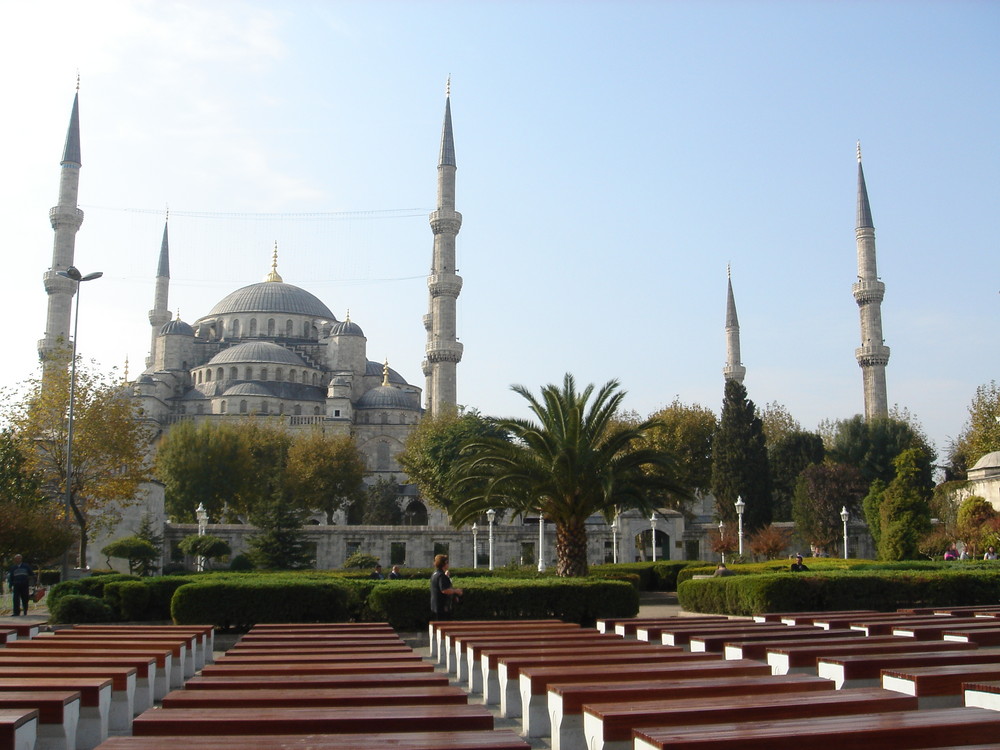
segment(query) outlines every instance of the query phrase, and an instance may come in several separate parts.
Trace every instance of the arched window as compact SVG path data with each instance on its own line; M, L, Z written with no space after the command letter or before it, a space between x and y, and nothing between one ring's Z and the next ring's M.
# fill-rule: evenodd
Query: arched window
M227 406L227 402L224 400L222 400L220 406L220 413L225 414L226 412Z
M301 405L297 404L293 407L293 415L301 415L302 411L302 409Z
M312 326L308 320L303 323L303 338L309 338L310 336Z
M268 370L266 367L262 367L261 370L260 379L263 380L267 380L268 378Z
M250 320L249 327L249 336L253 337L257 335L257 320L254 318Z
M262 400L261 402L261 406L260 413L265 415L268 414L268 410L269 406L267 401L266 400Z
M296 379L296 372L294 369L290 369L288 378L289 382L290 382L294 383Z
M283 415L285 410L285 406L283 402L279 402L279 404L278 411L279 415Z
M389 414L385 412L381 412L379 416L380 416L380 423L384 425L389 424Z
M405 413L400 413L399 418L399 424L404 425L408 422L406 422L406 417Z
M252 367L247 366L245 369L245 379L247 380L251 380L253 379L252 372Z
M231 336L234 338L239 337L240 331L240 321L234 318L231 322L231 328L230 326Z
M379 442L377 445L376 470L381 471L385 471L389 469L389 444L385 442Z
M224 368L220 367L218 367L216 373L216 379L220 381L224 379Z
M419 501L415 500L407 505L404 511L403 518L404 525L417 526L426 526L428 523L428 513L425 505Z
M318 383L318 373L314 372L312 374L312 385L317 387Z
M286 330L286 336L290 338L293 336L293 321L290 319L286 321L285 332Z
M206 369L205 372L205 381L207 382L211 382L212 378L212 373L211 369Z
M315 406L314 409L314 415L318 416L321 415L321 409L319 406Z
M275 323L274 319L269 319L267 325L267 335L273 337L275 334Z
M275 375L275 380L280 382L283 378L283 372L282 368L278 367L280 368L276 368Z
M246 399L240 401L240 413L242 414L246 414L248 409L248 403Z
M238 368L234 366L230 368L230 379L235 380L239 379L238 378Z
M196 380L199 385L203 382L203 375L202 371L198 371L196 375Z

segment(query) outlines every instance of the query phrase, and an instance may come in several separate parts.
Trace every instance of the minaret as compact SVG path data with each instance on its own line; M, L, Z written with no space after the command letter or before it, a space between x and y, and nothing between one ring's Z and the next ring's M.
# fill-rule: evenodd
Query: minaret
M83 220L83 212L77 207L81 161L79 114L79 79L62 156L58 205L50 209L49 215L54 234L54 246L51 266L43 276L43 284L48 297L46 325L44 337L38 344L39 358L45 363L55 351L70 344L71 303L78 283L71 279L58 275L74 265L75 238Z
M154 301L154 307L148 313L151 329L151 342L149 354L146 360L147 369L151 368L156 358L156 352L157 338L161 329L172 319L168 306L169 281L170 277L169 268L168 215L164 226L155 284Z
M742 365L741 360L739 325L731 280L731 271L727 265L727 277L728 285L725 328L727 360L723 371L725 380L734 380L742 384L746 373L746 368Z
M866 420L888 417L888 409L885 370L891 351L884 344L881 315L881 303L884 297L885 285L877 276L875 234L861 160L861 149L859 141L857 149L858 171L858 183L856 233L858 268L858 281L853 284L853 295L859 307L861 335L861 346L856 349L856 358L863 374L865 413Z
M426 379L426 406L433 415L457 404L456 367L462 356L464 346L457 341L456 324L456 302L462 287L462 278L455 273L456 238L462 224L462 215L455 210L455 184L456 164L450 104L450 78L446 91L446 103L439 158L437 189L437 209L428 216L434 237L432 268L428 278L429 310L423 321L428 335L423 371Z

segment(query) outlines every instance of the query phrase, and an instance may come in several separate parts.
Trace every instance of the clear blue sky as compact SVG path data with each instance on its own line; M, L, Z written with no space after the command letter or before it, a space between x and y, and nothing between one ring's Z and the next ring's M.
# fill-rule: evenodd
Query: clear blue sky
M148 350L154 275L165 206L171 207L171 308L193 322L229 292L264 276L276 240L283 279L317 293L342 320L348 310L368 336L368 352L420 386L431 235L425 216L433 207L445 79L451 74L458 171L459 269L466 283L457 308L465 358L459 366L459 401L494 415L524 415L523 400L508 391L513 382L535 389L572 371L582 383L621 379L628 407L647 415L675 398L719 409L723 388L726 264L732 264L749 395L759 404L781 401L806 428L863 411L861 375L853 354L861 336L850 284L855 280L856 139L861 139L886 296L883 306L889 401L911 409L940 448L962 428L975 387L1000 375L998 258L1000 3L980 2L124 2L55 2L6 4L0 11L2 217L7 253L0 294L8 325L0 384L14 384L33 373L47 304L40 277L51 262L52 236L46 212L56 203L61 149L79 68L83 159L80 204L87 215L77 240L77 266L106 275L85 287L79 341L83 355L139 373Z

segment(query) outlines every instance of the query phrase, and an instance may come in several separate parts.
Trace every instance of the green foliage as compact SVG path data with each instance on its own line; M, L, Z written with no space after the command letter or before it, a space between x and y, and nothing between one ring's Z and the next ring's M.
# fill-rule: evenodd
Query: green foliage
M876 479L871 483L868 493L862 501L862 507L868 528L877 549L880 543L881 535L881 507L887 484L880 479Z
M115 540L102 549L102 553L107 557L121 558L127 560L130 575L138 572L142 574L151 568L153 563L160 555L159 549L149 541L136 535L132 535Z
M762 558L766 560L771 560L779 557L785 553L790 543L790 531L776 526L772 524L762 528L750 535L746 545L754 558Z
M58 599L54 602L50 599L48 603L50 617L50 621L54 623L107 623L116 621L115 615L111 608L103 601L97 597L85 595L67 594Z
M257 623L288 622L342 622L348 619L352 606L357 606L354 591L349 583L331 578L312 580L291 576L228 578L187 584L177 589L171 603L172 620L178 624L211 624L218 628L245 631Z
M711 481L713 439L718 428L718 421L713 411L699 404L686 405L676 398L671 404L650 415L651 425L639 442L643 446L675 457L675 482L691 492L709 489ZM666 497L660 504L665 507L677 507L680 499Z
M969 407L969 418L962 432L949 448L949 478L965 479L967 470L973 466L984 454L1000 450L1000 386L995 379L989 383L979 386Z
M260 501L252 519L259 531L248 539L250 549L248 555L257 568L275 570L297 570L313 566L312 551L307 543L302 527L306 519L306 511L289 503L280 493L269 501Z
M224 557L231 554L231 548L228 542L217 536L206 534L201 536L191 535L184 537L178 544L178 548L186 555L205 558L209 560Z
M341 508L359 499L363 493L363 480L367 472L365 461L353 438L349 436L330 436L318 428L297 437L288 449L286 479L289 496L296 498L300 505L324 513L328 524L332 524L334 514Z
M805 468L823 461L825 454L822 438L816 433L801 431L793 431L785 434L776 440L768 439L768 462L772 480L773 512L772 516L774 521L792 521L792 504L798 477Z
M482 578L464 586L465 595L455 609L455 619L484 620L506 620L555 618L591 627L600 617L630 617L638 612L639 600L636 588L626 582L578 578L572 579L546 578L533 581L523 580ZM391 585L374 586L369 597L369 605L374 618L388 622L399 630L419 630L424 628L430 618L428 586L426 582L401 581Z
M807 466L801 473L797 482L793 508L793 515L799 537L817 548L829 551L843 538L843 527L840 513L845 507L852 517L857 515L861 501L865 493L865 484L858 469L845 464L824 463Z
M369 571L373 569L375 565L379 563L379 558L367 553L359 552L355 552L347 558L343 566L346 569L362 569Z
M886 488L880 506L881 530L878 549L880 558L888 560L914 559L920 555L919 542L930 531L930 512L927 500L929 493L923 484L921 464L923 457L921 449L908 449L899 454L894 461L896 475Z
M891 418L867 420L859 414L850 419L837 421L832 445L827 452L832 460L857 467L868 484L877 479L889 484L896 474L893 462L898 455L907 449L916 449L920 451L918 464L920 485L929 491L933 486L933 464L936 454L919 428L905 421Z
M578 393L573 375L566 374L561 387L551 384L542 388L539 400L521 385L511 389L527 400L538 422L518 419L499 419L496 426L513 437L512 441L484 436L466 443L456 470L455 496L462 498L451 516L457 526L473 521L489 508L504 507L521 514L538 513L556 525L557 573L561 576L582 576L588 572L586 519L599 512L610 522L617 509L638 508L650 513L655 493L666 492L682 498L689 494L673 480L673 458L659 451L639 447L639 442L651 425L648 421L635 427L615 419L624 396L616 380L608 382L595 394L592 384Z
M349 522L367 525L399 525L402 519L402 512L399 506L398 498L400 491L399 485L394 478L379 476L362 494L361 499L351 509Z
M744 529L750 533L772 521L772 500L770 474L762 421L756 414L756 406L747 397L747 390L735 380L727 379L720 423L713 444L712 490L716 498L716 513L719 519L731 523L736 523L735 502L741 497L745 504Z
M233 557L230 563L230 571L239 571L243 572L255 570L255 565L248 555L242 553Z
M802 432L801 424L795 419L784 405L776 401L772 401L760 408L758 415L761 419L766 442L769 448L792 434Z
M148 621L153 619L150 615L150 600L151 588L141 581L117 581L105 585L104 589L103 600L113 612L118 620L130 622Z

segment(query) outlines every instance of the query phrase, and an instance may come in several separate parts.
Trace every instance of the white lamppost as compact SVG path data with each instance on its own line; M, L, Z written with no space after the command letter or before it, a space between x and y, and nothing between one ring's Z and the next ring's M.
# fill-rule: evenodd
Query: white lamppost
M489 536L488 540L489 546L489 570L494 570L494 543L493 530L496 511L491 508L487 512L489 531Z
M476 523L473 523L472 527L473 545L473 568L476 569L478 568L478 541L477 543L478 535L478 528Z
M613 563L618 564L618 534L620 527L620 515L617 511L611 525L613 542Z
M738 551L741 558L743 554L743 517L746 505L739 495L735 505L738 517Z
M196 516L198 524L198 536L200 537L205 535L209 518L208 513L203 504L204 503L200 503L196 509ZM198 556L197 569L200 571L204 571L205 565L205 560L204 556L200 555Z
M840 515L843 525L844 553L844 559L848 559L848 527L849 513L846 508L847 507L843 505Z
M57 272L58 275L76 281L76 299L73 336L70 385L68 404L67 427L67 439L65 477L65 490L64 505L65 521L68 529L70 524L72 504L72 458L74 415L74 405L76 374L77 337L81 291L80 285L84 282L97 279L103 276L103 272L94 272L83 276L75 266L69 266L66 271ZM61 580L66 581L69 576L69 555L68 547L63 556Z
M653 512L650 519L651 529L651 537L652 559L653 563L657 561L656 553L656 516L655 512Z
M540 508L539 513L539 536L538 547L539 551L537 568L538 572L544 572L546 568L544 546L545 538L544 540L545 522L544 517Z
M724 545L725 541L724 530L724 522L720 520L718 528L719 528L720 540L720 546L722 547L721 556L721 562L725 565L725 550Z

